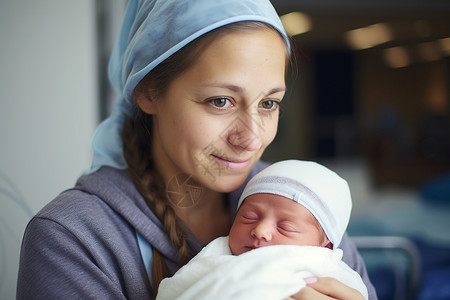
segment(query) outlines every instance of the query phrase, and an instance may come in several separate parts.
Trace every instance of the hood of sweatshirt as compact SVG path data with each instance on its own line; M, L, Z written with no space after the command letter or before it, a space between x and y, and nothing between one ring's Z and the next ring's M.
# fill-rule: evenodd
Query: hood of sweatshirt
M80 177L75 188L96 196L103 201L113 210L124 219L153 247L161 253L164 257L170 270L174 272L180 267L177 258L177 252L173 247L163 228L163 224L150 209L130 178L126 170L120 170L110 167L104 167L95 172ZM189 250L192 256L196 255L200 251L203 246L187 227L184 228L188 236L188 242ZM242 189L244 187L226 195L229 202L232 218L233 218ZM267 165L261 163L257 163L252 170L247 180Z

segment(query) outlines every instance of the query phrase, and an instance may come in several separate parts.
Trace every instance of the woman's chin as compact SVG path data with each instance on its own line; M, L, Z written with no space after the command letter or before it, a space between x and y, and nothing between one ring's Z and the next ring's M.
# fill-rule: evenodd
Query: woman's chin
M204 186L214 191L222 193L227 193L232 192L240 188L244 183L248 175L249 174L243 174L239 176L235 175L222 175L218 176L212 180L205 180L203 183Z

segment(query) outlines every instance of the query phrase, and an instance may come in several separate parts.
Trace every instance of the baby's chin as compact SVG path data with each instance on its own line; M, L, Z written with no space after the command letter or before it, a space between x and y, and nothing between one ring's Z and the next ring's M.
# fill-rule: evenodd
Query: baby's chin
M240 255L250 251L256 248L253 247L243 247L236 249L232 250L234 249L230 247L231 253L234 255Z

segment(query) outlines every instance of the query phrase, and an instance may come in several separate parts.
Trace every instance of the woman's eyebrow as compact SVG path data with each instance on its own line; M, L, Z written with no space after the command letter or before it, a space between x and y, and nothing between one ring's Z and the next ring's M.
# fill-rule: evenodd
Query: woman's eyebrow
M229 83L213 82L214 83L210 83L203 85L206 87L215 87L227 89L237 93L241 93L245 91L245 88L234 84Z
M284 92L286 91L286 87L284 86L280 87L277 87L270 90L269 91L269 92L264 95L268 96L266 95L270 95L280 92Z
M241 93L245 92L245 88L234 84L228 83L220 83L212 82L214 83L210 83L203 85L206 87L217 87L227 89L229 90L237 93ZM273 88L266 93L263 94L265 95L271 95L279 92L283 92L287 89L286 88L285 86L279 86L281 87L277 87Z

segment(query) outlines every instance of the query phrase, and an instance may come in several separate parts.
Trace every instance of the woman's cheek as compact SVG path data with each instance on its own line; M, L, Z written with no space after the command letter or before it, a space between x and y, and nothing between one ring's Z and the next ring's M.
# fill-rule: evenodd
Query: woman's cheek
M266 148L274 139L277 133L278 127L278 116L266 123L265 130L262 130L263 134L262 132L263 138L262 136L263 143L263 147Z

